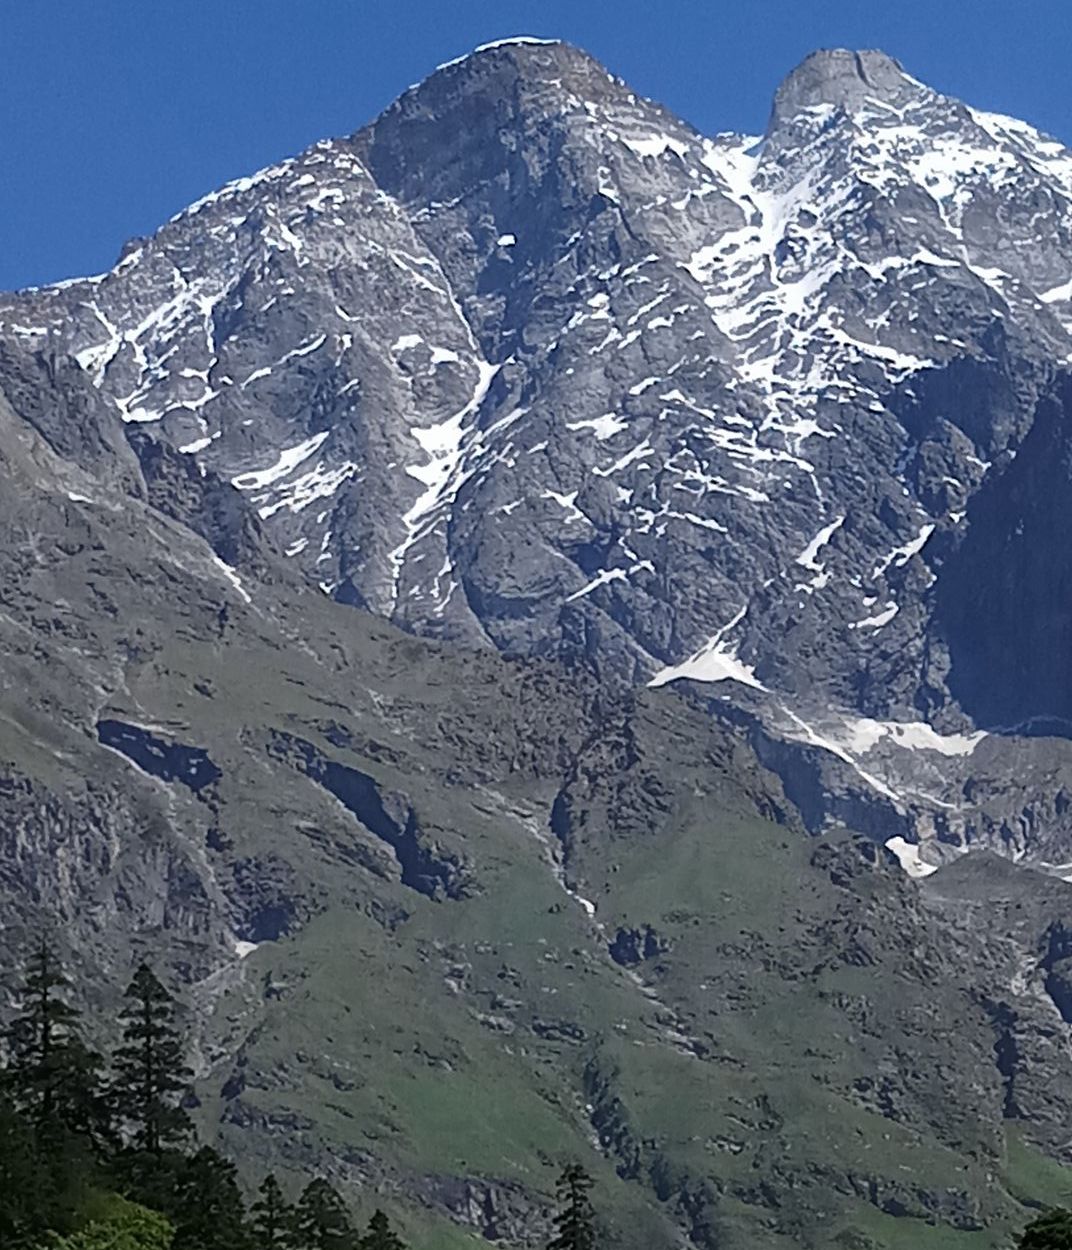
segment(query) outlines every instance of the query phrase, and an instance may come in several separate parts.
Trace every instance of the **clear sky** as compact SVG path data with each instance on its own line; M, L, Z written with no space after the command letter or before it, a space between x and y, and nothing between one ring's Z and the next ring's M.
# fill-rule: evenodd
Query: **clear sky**
M150 232L191 200L226 181L300 150L316 139L355 130L439 63L489 40L516 34L565 38L586 48L642 93L659 100L706 132L762 129L777 82L813 48L837 46L883 48L928 84L982 107L1022 117L1072 143L1072 0L0 0L0 290L110 268L126 238Z

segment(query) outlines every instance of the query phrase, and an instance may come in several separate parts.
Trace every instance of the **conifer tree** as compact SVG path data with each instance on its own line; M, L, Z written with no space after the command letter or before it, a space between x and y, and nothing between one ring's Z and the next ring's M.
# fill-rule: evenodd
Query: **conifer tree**
M48 1205L47 1182L38 1157L36 1137L31 1126L15 1109L9 1100L0 1095L0 1247L19 1246L43 1236L48 1223Z
M65 1000L71 986L49 942L42 938L29 963L21 993L21 1010L8 1030L10 1066L4 1078L16 1105L39 1130L53 1135L61 1129L92 1139L97 1144L108 1135L108 1117L99 1089L101 1059L85 1045L80 1033L80 1014Z
M115 1076L113 1091L117 1108L133 1129L137 1148L158 1157L168 1147L179 1145L191 1132L191 1122L179 1103L192 1075L184 1065L181 1038L175 1027L175 1001L146 964L142 962L125 994L126 1005L121 1013L123 1043L115 1053L113 1061Z
M361 1250L406 1250L405 1245L390 1226L388 1219L382 1210L377 1209L370 1220L366 1234L362 1238L359 1244Z
M596 1242L595 1215L588 1196L593 1183L583 1168L576 1162L565 1167L558 1181L556 1189L559 1209L555 1217L556 1235L549 1244L548 1250L594 1250Z
M1038 1216L1028 1225L1017 1244L1020 1250L1072 1250L1072 1211L1060 1207L1049 1209Z
M41 1126L20 1114L9 1099L0 1095L0 1248L16 1250L43 1245L49 1234L65 1234L79 1225L86 1204L99 1189L102 1173L85 1140L68 1131L58 1119Z
M319 1177L307 1185L300 1196L297 1206L296 1223L298 1250L352 1250L357 1240L348 1211L340 1195L328 1181Z
M260 1186L257 1198L252 1207L252 1227L257 1250L292 1250L294 1242L294 1229L295 1215L294 1208L287 1202L274 1174L268 1174Z
M178 1174L172 1214L175 1230L172 1250L243 1250L250 1245L244 1205L238 1184L236 1166L208 1147L202 1147L184 1162Z

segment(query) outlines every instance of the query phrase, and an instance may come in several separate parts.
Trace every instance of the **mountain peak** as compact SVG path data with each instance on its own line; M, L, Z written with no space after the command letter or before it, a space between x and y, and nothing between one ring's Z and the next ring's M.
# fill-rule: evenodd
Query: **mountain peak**
M786 77L776 92L770 125L791 119L804 109L827 105L852 110L870 99L896 105L918 96L923 87L908 75L898 61L879 50L821 49L811 54Z
M415 90L420 92L433 83L439 90L443 84L508 75L529 81L558 83L561 75L604 78L608 76L606 68L587 52L566 41L526 35L518 35L481 44L470 51L438 65L426 79L414 85L406 95Z
M424 79L411 85L381 116L381 120L400 110L441 112L447 101L467 98L474 93L490 92L495 98L513 90L507 83L522 82L530 91L560 93L566 83L583 96L602 91L611 77L605 67L588 53L565 41L526 35L518 35L482 44L470 51L440 64Z
M439 65L432 74L403 93L376 120L353 137L358 154L376 178L403 196L427 194L434 184L437 197L448 199L458 191L448 191L460 174L466 186L477 176L492 179L500 175L505 132L512 127L514 136L539 133L545 125L568 115L582 101L593 106L610 101L628 102L634 98L628 88L590 54L567 42L521 35L484 44L465 55ZM447 177L442 187L436 180L441 172Z
M564 48L568 46L561 39L549 39L527 35L517 35L481 44L472 50L437 66L437 70L444 70L489 53L537 48Z

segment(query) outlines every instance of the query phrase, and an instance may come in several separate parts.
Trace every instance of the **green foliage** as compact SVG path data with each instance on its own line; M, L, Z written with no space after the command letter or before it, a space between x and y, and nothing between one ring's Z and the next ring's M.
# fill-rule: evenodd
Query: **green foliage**
M50 948L42 942L27 970L18 1015L8 1034L9 1066L0 1072L0 1250L408 1250L383 1211L377 1209L360 1237L341 1194L324 1178L313 1179L291 1205L274 1175L266 1176L248 1213L233 1164L208 1147L183 1149L190 1123L178 1103L189 1077L182 1063L183 1045L175 1024L175 1002L147 967L140 967L127 993L122 1046L116 1051L113 1082L107 1084L98 1058L81 1043L79 1016L65 999L69 983ZM555 1231L547 1250L592 1250L607 1240L591 1203L592 1180L580 1164L571 1162L558 1177ZM966 1236L923 1227L919 1221L881 1217L883 1226L840 1229L838 1244L901 1245L982 1246L984 1234ZM1010 1147L1025 1202L1039 1200L1027 1194L1062 1196L1067 1183L1063 1170L1019 1146ZM1037 1217L1022 1234L1018 1250L1072 1250L1072 1211L1056 1207ZM613 1055L603 1063L590 1062L586 1074L592 1097L606 1104L601 1082L623 1079ZM106 1094L116 1096L127 1145L109 1130ZM669 1192L680 1192L691 1178L668 1164L663 1183ZM452 1245L470 1241L446 1226ZM703 1239L713 1244L720 1236L713 1226ZM660 1174L655 1154L649 1162L653 1179ZM435 1244L446 1244L437 1231Z
M106 1218L91 1221L84 1228L67 1236L53 1238L47 1245L47 1250L172 1250L174 1229L167 1218L160 1213L132 1203L117 1203L115 1213Z
M109 1118L104 1101L99 1095L101 1059L85 1045L80 1032L80 1015L66 1000L71 985L49 943L43 938L29 963L21 991L20 1011L6 1033L11 1059L4 1079L15 1105L41 1132L76 1134L99 1144L109 1137Z
M119 1188L131 1199L148 1207L169 1214L175 1210L181 1175L186 1165L186 1156L180 1151L167 1149L153 1154L134 1144L117 1152L110 1161L110 1172Z
M36 1140L30 1124L20 1116L9 1100L0 1100L0 1247L18 1247L27 1244L46 1228L50 1204L44 1174L37 1156Z
M556 1235L549 1244L548 1250L594 1250L596 1243L595 1217L589 1195L593 1183L585 1171L578 1163L571 1163L564 1168L556 1187L559 1209L555 1217Z
M355 1232L347 1207L334 1187L324 1178L316 1178L306 1186L299 1199L296 1212L297 1250L352 1250L356 1242Z
M243 1250L250 1242L246 1225L244 1205L234 1164L224 1159L214 1149L203 1147L185 1161L177 1179L173 1215L175 1226L174 1250Z
M127 1004L121 1014L123 1043L113 1057L115 1076L113 1094L118 1111L133 1128L140 1149L159 1155L165 1147L182 1144L193 1129L188 1116L179 1104L188 1087L192 1075L184 1064L181 1038L175 1026L175 1001L145 963L139 966L125 995Z
M1072 1250L1072 1211L1064 1208L1056 1207L1045 1212L1030 1223L1025 1230L1018 1244L1021 1250Z
M19 991L17 1013L6 1033L9 1061L0 1081L0 1245L24 1246L47 1228L64 1235L76 1227L82 1207L99 1182L100 1158L111 1139L108 1109L101 1093L100 1060L82 1041L79 1014L66 1000L71 985L49 943L42 939L30 959Z
M257 1250L291 1250L295 1243L295 1212L293 1207L288 1203L274 1174L268 1174L259 1188L257 1198L251 1209L252 1229Z
M191 1124L179 1104L189 1074L182 1063L183 1045L174 1024L175 1002L145 964L139 968L125 997L123 1043L115 1054L113 1081L106 1085L99 1058L81 1041L79 1015L65 999L70 985L50 946L42 941L27 969L17 1016L6 1034L11 1063L0 1073L0 1249L5 1250L249 1250L252 1244L235 1166L206 1146L189 1155L175 1146L186 1139ZM286 1204L274 1180L262 1188L264 1222L269 1231L256 1250L293 1250ZM132 1140L124 1147L111 1128L113 1099L118 1121Z
M405 1245L391 1227L387 1217L382 1210L377 1209L371 1218L366 1232L359 1242L360 1250L406 1250Z

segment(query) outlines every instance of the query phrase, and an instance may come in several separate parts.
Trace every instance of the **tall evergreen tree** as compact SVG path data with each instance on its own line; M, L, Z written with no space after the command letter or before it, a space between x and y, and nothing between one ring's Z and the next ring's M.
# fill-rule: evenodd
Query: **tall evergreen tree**
M61 1121L53 1121L42 1127L19 1113L9 1099L0 1095L0 1248L12 1250L43 1245L48 1233L63 1234L78 1226L86 1205L98 1189L102 1178L100 1168L85 1140L67 1131Z
M21 1009L8 1030L10 1065L4 1078L16 1105L39 1130L54 1134L60 1129L98 1141L108 1136L108 1116L99 1091L101 1059L81 1039L79 1013L65 1000L71 986L50 943L42 938L29 963L21 991Z
M1019 1250L1072 1250L1072 1211L1062 1208L1051 1208L1038 1216L1027 1226L1018 1243Z
M257 1198L252 1207L252 1227L257 1250L292 1250L294 1243L295 1209L288 1203L274 1174L269 1174L260 1185Z
M245 1209L238 1183L235 1165L208 1147L202 1147L182 1164L177 1180L172 1218L176 1228L172 1250L244 1250L250 1244Z
M556 1235L549 1244L548 1250L595 1250L596 1240L595 1215L589 1198L592 1182L585 1170L577 1163L571 1163L565 1167L559 1178L556 1189L559 1208L555 1217Z
M166 1148L181 1144L191 1133L191 1121L179 1104L193 1074L184 1065L181 1038L175 1026L175 1001L146 964L142 962L125 994L126 1004L121 1014L123 1043L115 1053L113 1063L115 1074L113 1090L117 1109L133 1129L137 1148L158 1157Z
M357 1240L347 1207L334 1187L325 1179L317 1178L307 1185L300 1196L296 1212L296 1231L299 1250L352 1250Z
M359 1244L361 1250L406 1250L405 1245L391 1227L387 1217L382 1210L377 1209L371 1218L366 1232Z
M47 1181L37 1155L36 1136L31 1126L16 1110L8 1099L0 1096L0 1247L20 1247L43 1237L49 1222L50 1206Z

